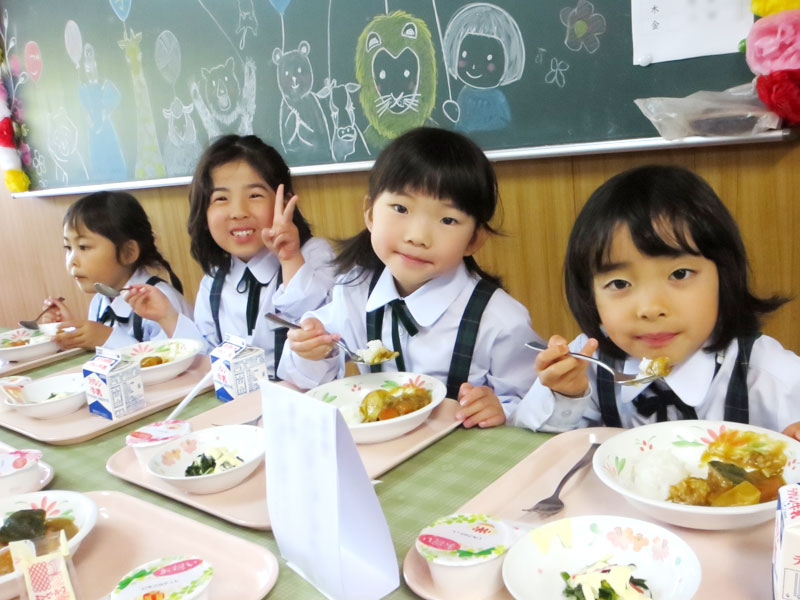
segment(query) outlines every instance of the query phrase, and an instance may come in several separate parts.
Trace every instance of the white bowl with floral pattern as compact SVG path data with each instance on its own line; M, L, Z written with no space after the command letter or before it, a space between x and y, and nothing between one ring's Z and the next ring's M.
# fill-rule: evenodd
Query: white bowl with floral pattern
M69 373L34 380L19 386L16 390L9 388L4 388L4 404L10 408L28 417L39 419L48 419L61 417L75 412L87 404L82 373Z
M532 530L510 548L503 564L503 579L510 594L517 600L533 600L563 598L565 583L560 574L564 572L572 575L604 558L612 565L636 565L632 577L644 579L654 598L691 600L699 587L702 575L700 563L695 553L689 545L674 533L653 523L620 516L597 516L587 515L552 521Z
M142 383L148 385L163 382L178 376L190 367L196 355L200 353L203 346L201 342L191 339L166 339L138 343L118 350L122 358L141 364L142 360L148 357L158 357L165 361L161 364L141 368Z
M428 419L431 413L446 397L446 388L442 382L431 376L416 373L400 372L387 372L352 376L333 381L309 390L307 394L338 407L347 423L353 439L357 444L376 443L390 440L401 436L415 429ZM413 412L387 420L363 423L360 419L359 408L363 399L369 392L379 389L390 390L403 385L423 388L431 391L432 401L427 405Z
M0 361L19 361L30 360L54 354L60 349L52 337L39 330L30 330L23 328L19 328L0 333Z
M648 515L665 522L685 527L706 530L722 530L752 526L775 518L777 500L752 505L721 507L688 505L650 497L637 488L634 480L637 463L648 458L653 453L669 453L693 476L703 476L707 468L700 466L702 455L708 446L724 430L755 431L786 443L785 453L788 458L782 474L787 484L800 482L800 442L776 432L752 425L721 421L693 420L682 420L645 425L627 430L609 439L599 447L593 458L593 468L599 479L608 487L621 495L631 504ZM668 487L676 482L660 482Z
M240 425L217 426L193 432L163 445L155 455L151 457L147 464L147 469L150 474L170 485L189 493L198 494L209 494L218 492L234 487L246 479L263 462L265 449L264 429L254 425ZM201 455L214 448L222 448L244 461L240 465L220 472L204 475L186 476L186 468Z
M17 511L27 509L41 509L46 511L46 518L64 518L73 520L78 529L77 533L67 542L71 555L75 554L83 540L87 537L97 523L98 509L94 501L86 495L73 491L51 490L40 491L0 498L0 521L4 521L11 514ZM9 573L0 576L0 600L11 600L18 597L17 579L21 575L13 573Z

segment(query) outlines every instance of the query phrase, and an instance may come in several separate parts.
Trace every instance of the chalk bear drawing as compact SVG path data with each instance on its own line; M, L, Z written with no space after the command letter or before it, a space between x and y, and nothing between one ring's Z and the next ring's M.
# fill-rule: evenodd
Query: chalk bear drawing
M201 68L201 75L203 79L203 93L196 82L190 83L190 90L193 103L210 140L224 133L235 132L241 135L253 134L252 124L255 107L256 85L256 64L250 57L244 61L244 80L241 86L235 72L233 58L229 57L225 62L210 69Z
M312 91L313 83L313 72L308 56L311 50L307 41L301 41L297 49L285 53L278 47L273 51L272 59L277 68L277 79L282 98L279 114L281 143L285 152L312 161L332 159L328 126L317 95Z

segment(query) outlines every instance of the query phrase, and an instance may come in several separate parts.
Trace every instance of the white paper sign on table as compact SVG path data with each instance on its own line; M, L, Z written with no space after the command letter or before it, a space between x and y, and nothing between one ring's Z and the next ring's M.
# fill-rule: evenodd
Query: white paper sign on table
M347 427L337 408L283 386L261 380L262 402L266 440L266 471L268 508L273 531L281 554L290 566L326 596L335 600L373 600L383 597L399 586L399 568L387 523L372 485Z
M748 35L754 19L750 6L750 0L631 0L633 51L633 65L647 66L651 63L738 52L738 43Z

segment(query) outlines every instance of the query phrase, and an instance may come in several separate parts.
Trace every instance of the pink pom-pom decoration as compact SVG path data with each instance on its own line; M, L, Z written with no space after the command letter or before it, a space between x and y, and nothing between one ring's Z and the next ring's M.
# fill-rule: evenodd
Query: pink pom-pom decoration
M800 69L800 9L783 11L763 18L755 22L747 38L746 59L751 71L758 75L765 75L774 71Z

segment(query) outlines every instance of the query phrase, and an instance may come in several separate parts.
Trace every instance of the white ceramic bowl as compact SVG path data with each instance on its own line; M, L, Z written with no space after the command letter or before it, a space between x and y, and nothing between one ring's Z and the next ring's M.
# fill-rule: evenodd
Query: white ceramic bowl
M37 450L15 450L13 451L0 451L0 497L9 496L24 493L36 489L41 477L39 466L39 460L42 454Z
M4 520L10 514L18 510L36 508L46 509L48 518L60 517L73 519L79 530L74 537L67 542L73 556L81 543L92 530L96 523L98 512L95 502L86 495L72 491L46 490L2 498L0 498L0 519ZM17 597L17 579L19 575L12 573L0 577L0 600L10 600Z
M607 557L610 564L636 564L634 576L645 580L655 599L690 600L696 593L701 581L701 566L696 555L689 545L671 531L649 522L618 516L594 516L588 515L552 521L529 532L510 549L503 564L503 578L507 589L516 600L562 599L565 584L559 573L566 571L570 575Z
M41 331L32 331L24 328L20 328L0 333L0 361L17 361L30 360L54 354L59 350L58 345L52 340L51 336L46 335ZM8 345L15 342L24 342L24 345L14 346Z
M374 443L386 441L399 437L421 425L444 399L446 395L446 388L442 382L433 377L416 373L398 372L387 372L354 376L336 380L309 390L307 394L338 407L345 417L354 441L358 444ZM377 389L388 389L409 383L432 391L432 401L426 406L414 412L391 419L368 423L353 423L352 418L357 415L362 399L370 392Z
M165 444L148 462L147 469L150 474L175 487L187 492L197 494L207 494L219 492L234 487L246 479L259 465L264 458L265 445L264 430L260 427L249 425L226 425L213 427L194 432ZM198 456L209 450L218 447L226 448L244 461L240 466L220 472L207 475L185 476L185 470Z
M665 522L695 529L716 530L746 527L774 519L777 501L766 502L754 505L731 507L691 506L648 497L634 490L633 473L636 463L647 452L668 452L680 461L691 472L696 472L702 455L708 445L723 428L759 432L786 442L787 463L782 474L787 483L800 482L800 442L773 431L750 425L720 421L684 420L651 424L627 430L609 439L599 447L593 458L593 468L599 479L610 488L621 495L631 504L648 515Z
M4 401L5 405L29 417L39 419L48 419L60 417L73 413L86 404L86 399L83 384L83 377L81 373L69 373L35 380L22 386L19 397L5 394ZM64 392L69 395L58 398L48 399L49 395Z
M174 339L143 342L117 350L123 359L138 363L147 356L155 356L168 357L170 361L163 364L141 368L141 373L143 384L148 385L162 382L177 377L191 366L195 356L202 350L202 343L196 340L188 339Z

